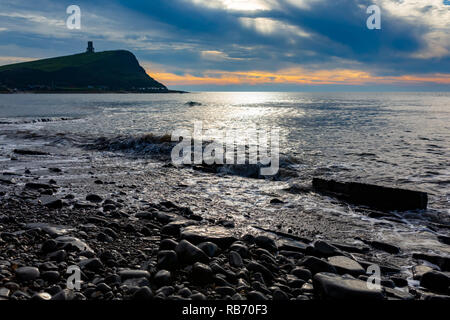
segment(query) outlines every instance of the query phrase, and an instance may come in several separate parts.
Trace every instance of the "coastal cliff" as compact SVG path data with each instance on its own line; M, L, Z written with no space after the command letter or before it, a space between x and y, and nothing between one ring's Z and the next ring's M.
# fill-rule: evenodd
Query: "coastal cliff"
M115 50L117 51L90 52L9 65L0 66L0 92L126 92L163 93L172 92L164 85L149 76L139 63L133 53L125 50Z

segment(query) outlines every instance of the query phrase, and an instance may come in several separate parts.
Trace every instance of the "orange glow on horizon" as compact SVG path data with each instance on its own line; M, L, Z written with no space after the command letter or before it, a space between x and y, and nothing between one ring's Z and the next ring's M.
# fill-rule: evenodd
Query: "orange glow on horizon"
M389 76L383 77L379 76L375 76L365 71L348 69L308 71L300 68L283 69L275 73L264 71L232 71L234 72L214 70L205 72L200 76L195 76L190 74L178 75L168 72L155 70L147 73L151 76L167 85L233 85L246 84L250 85L265 84L308 84L312 85L331 84L359 85L370 84L416 84L423 83L450 84L450 74L443 74L437 73L429 75L413 75Z

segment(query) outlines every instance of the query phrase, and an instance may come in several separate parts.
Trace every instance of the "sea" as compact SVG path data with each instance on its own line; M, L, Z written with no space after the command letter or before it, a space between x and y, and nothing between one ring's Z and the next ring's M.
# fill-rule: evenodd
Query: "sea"
M221 132L232 129L241 132L253 127L268 132L276 129L279 133L280 171L277 177L255 179L249 172L253 167L229 168L216 173L207 172L198 177L198 172L190 167L179 167L173 177L174 181L185 180L184 194L193 196L190 201L192 206L203 211L215 201L223 208L228 206L235 209L220 213L221 209L205 210L212 214L230 216L240 225L259 224L263 227L295 228L302 224L295 212L308 212L311 221L320 214L321 219L347 219L364 221L360 228L370 228L381 223L358 212L355 208L305 190L314 176L344 181L355 181L428 192L429 196L428 210L392 213L401 223L385 220L382 227L377 230L382 238L411 249L427 249L450 254L448 247L435 240L439 233L428 222L448 224L450 213L450 92L422 93L407 92L349 93L221 92L177 94L20 94L0 95L0 169L4 172L15 172L47 162L70 166L81 162L86 155L99 161L114 159L114 164L122 161L129 167L139 167L144 159L158 164L174 145L167 142L167 137L179 129L193 131L195 122L201 121L204 129L216 129ZM41 162L11 161L13 150L18 148L48 151L54 156L45 158ZM268 204L273 196L282 199L283 205L275 209ZM155 164L142 171L163 170ZM170 184L171 177L161 171L165 182ZM284 208L290 213L282 218L278 218ZM246 135L241 135L242 144Z

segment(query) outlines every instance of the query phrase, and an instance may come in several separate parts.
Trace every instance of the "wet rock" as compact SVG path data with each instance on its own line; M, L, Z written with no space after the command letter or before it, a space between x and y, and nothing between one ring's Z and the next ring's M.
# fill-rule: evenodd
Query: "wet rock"
M304 256L305 255L299 252L292 251L280 250L279 253L282 256L295 259L296 260L302 259Z
M365 271L363 267L357 262L356 261L344 256L334 256L329 258L328 257L328 262L335 268L338 274L349 274L356 277L365 274Z
M150 282L148 278L146 277L138 277L134 278L130 278L124 281L123 281L122 285L132 290L136 290L137 288L141 288L145 286L149 286L150 284Z
M260 235L254 238L254 240L256 245L261 248L265 249L271 252L276 252L278 248L274 240L268 236Z
M396 188L392 188L381 186L352 182L339 182L332 180L327 180L318 178L314 178L312 183L315 190L344 200L352 203L368 205L368 206L384 210L397 210L402 211L418 209L427 209L428 197L427 193Z
M286 293L279 289L277 289L273 292L272 297L273 295L273 300L278 301L282 301L289 300L289 296Z
M306 256L303 260L299 262L299 265L304 267L309 270L314 275L317 273L323 272L332 273L336 273L336 269L329 263L316 257L310 256Z
M94 271L97 271L103 268L103 264L99 258L89 258L91 259L86 259L79 262L78 264L82 269L86 269Z
M35 267L21 267L17 269L16 269L15 273L17 278L22 281L29 281L37 279L40 275L39 269Z
M17 154L24 155L49 155L49 153L44 152L36 150L22 149L14 149L13 152Z
M247 266L248 271L257 272L261 273L264 277L266 279L270 280L274 277L271 271L261 264L253 261L251 261Z
M25 188L37 190L41 189L46 190L54 190L55 188L56 187L50 184L38 183L30 182L25 184Z
M252 291L247 294L247 299L250 301L261 301L268 300L266 296L262 293L258 291Z
M3 298L8 298L10 293L10 289L3 287L1 288L0 289L0 297Z
M175 250L178 244L179 243L174 240L170 239L165 239L160 242L160 245L159 249L162 250Z
M124 231L128 233L132 233L132 234L137 232L136 227L135 229L134 225L130 224L126 224L123 229L124 229Z
M429 293L422 295L421 300L430 301L450 301L450 296L446 295L428 294Z
M439 266L442 271L450 271L450 256L442 256L433 254L413 253L413 257L414 259L423 260L430 262L438 266Z
M47 257L48 259L56 262L60 262L65 261L67 257L67 254L66 250L62 249L48 254Z
M234 251L230 251L229 256L229 261L231 266L236 267L242 267L243 265L243 261L241 257L238 253Z
M46 196L39 198L39 200L38 200L42 205L47 207L51 209L59 209L63 207L63 203L62 200L57 198L53 196Z
M237 292L232 287L226 286L219 286L215 288L215 291L222 296L231 296L235 294Z
M49 293L45 292L41 292L39 293L35 293L31 298L31 300L42 301L46 301L51 300L52 297Z
M103 282L100 283L96 285L96 290L102 292L104 294L113 290L112 289L110 286Z
M283 204L285 203L281 200L277 198L274 198L270 200L270 204Z
M57 246L57 242L55 240L51 239L49 239L44 242L41 247L41 251L44 253L48 253L53 251L55 250Z
M154 282L159 286L163 286L168 285L171 281L171 275L170 271L166 270L160 270L155 274L154 278Z
M312 278L312 274L308 269L297 267L295 267L295 268L291 270L291 274L304 281L307 281Z
M44 271L46 272L42 272L41 277L44 280L48 282L53 283L57 282L60 278L60 273L57 271Z
M78 201L73 204L75 209L91 209L96 207L95 205L88 202L80 201Z
M120 271L119 270L118 274L121 278L123 280L131 279L136 278L146 278L150 279L150 275L151 276L149 272L145 270L137 270L128 269Z
M17 181L13 178L9 176L7 176L3 174L1 175L0 176L0 183L6 184L9 185L17 183L15 182Z
M104 205L103 206L103 211L108 212L108 211L112 211L116 210L116 206L112 204L106 204Z
M370 251L370 248L366 246L360 245L354 245L338 243L332 243L332 245L339 249L339 250L351 253L359 253L364 254Z
M210 242L203 242L198 245L198 247L206 253L211 258L217 255L220 251L219 247L214 243Z
M413 300L414 298L414 296L407 292L391 288L385 287L383 289L386 296L392 298L399 300Z
M387 252L391 254L397 254L400 252L400 248L391 244L379 241L371 241L370 244L373 248L381 250Z
M400 288L409 286L408 285L408 280L401 277L394 276L390 278L394 283L396 287L400 287Z
M301 288L305 283L305 281L301 279L299 279L295 276L291 274L286 276L287 284L290 288Z
M185 287L186 288L183 288L178 291L178 295L179 295L184 298L189 298L192 294L191 290L190 289Z
M174 270L174 269L178 268L178 257L176 252L172 250L162 250L158 252L157 263L157 267L160 269Z
M450 294L450 275L446 273L432 270L426 273L422 276L420 283L421 286L436 292L448 294Z
M204 285L211 283L213 280L213 272L210 267L202 263L198 262L196 262L193 266L191 272L191 276L192 280L195 284Z
M313 284L316 295L322 299L329 299L334 300L338 299L353 300L380 300L384 298L381 290L369 289L366 282L329 273L317 273L313 278Z
M209 260L208 256L200 249L196 246L186 240L182 240L177 246L175 250L177 254L178 258L181 263L190 264L192 264L196 262L202 262L207 263Z
M62 290L53 296L51 300L60 301L70 301L75 299L75 292L72 290L66 289L64 289Z
M90 194L86 196L86 200L94 203L99 203L103 201L103 198L101 196L94 194Z
M413 279L416 280L420 280L424 274L430 271L433 271L433 268L430 267L425 265L417 265L419 266L414 266L412 270L413 274Z
M277 245L279 250L282 251L290 251L302 253L305 253L308 246L308 245L299 241L292 240L286 239L282 239L277 241Z
M206 300L206 296L204 294L200 293L195 293L190 296L191 299L195 301L202 301Z
M320 240L319 240L314 243L314 248L315 252L319 253L320 256L322 256L326 257L340 255L340 252L338 248L324 241Z
M60 246L68 251L72 251L70 250L73 249L80 251L84 251L93 252L93 251L86 243L79 239L75 237L65 236L60 236L55 239L55 242L56 240L58 246Z
M438 236L438 240L442 243L448 245L450 245L450 237L441 235L442 236Z
M37 230L38 229L48 234L52 237L56 237L65 235L71 231L76 230L73 228L61 225L57 225L45 223L26 223L25 228L33 230Z
M97 240L102 242L106 242L110 243L114 241L114 239L110 236L105 233L101 232L100 231L97 235Z
M248 247L244 244L240 242L235 242L229 247L230 251L234 251L238 253L239 253L242 258L248 258L249 254L248 253Z
M194 244L205 242L212 242L219 246L221 249L227 248L234 242L238 240L234 236L230 235L230 231L224 227L216 226L200 226L195 225L184 228L181 232L181 238L186 240Z
M148 300L152 300L154 297L152 290L147 286L146 286L139 288L133 295L133 300L143 301Z

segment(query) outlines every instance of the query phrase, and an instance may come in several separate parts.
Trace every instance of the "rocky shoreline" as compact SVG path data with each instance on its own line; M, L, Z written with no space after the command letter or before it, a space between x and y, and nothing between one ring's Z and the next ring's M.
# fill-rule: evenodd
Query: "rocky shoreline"
M396 246L385 242L363 240L359 246L345 239L339 242L314 239L292 234L261 229L253 234L240 234L234 230L233 222L217 221L204 218L187 207L164 199L142 202L140 208L126 202L124 188L112 185L108 196L86 193L83 200L77 200L73 194L67 193L63 196L58 193L59 186L55 180L44 181L38 177L19 186L15 185L14 175L2 174L0 207L0 300L241 300L383 299L396 300L450 300L450 257L415 252L409 258L415 263L410 277L398 266L379 257L378 252L395 257L401 250ZM68 269L75 266L81 269L81 286L79 290L67 289ZM373 283L369 269L375 265L381 269L380 288L369 288L368 283ZM64 175L59 168L49 168L54 173ZM440 241L448 245L449 237L441 237ZM16 188L13 193L6 191L11 184ZM103 185L103 181L97 179L92 184Z

